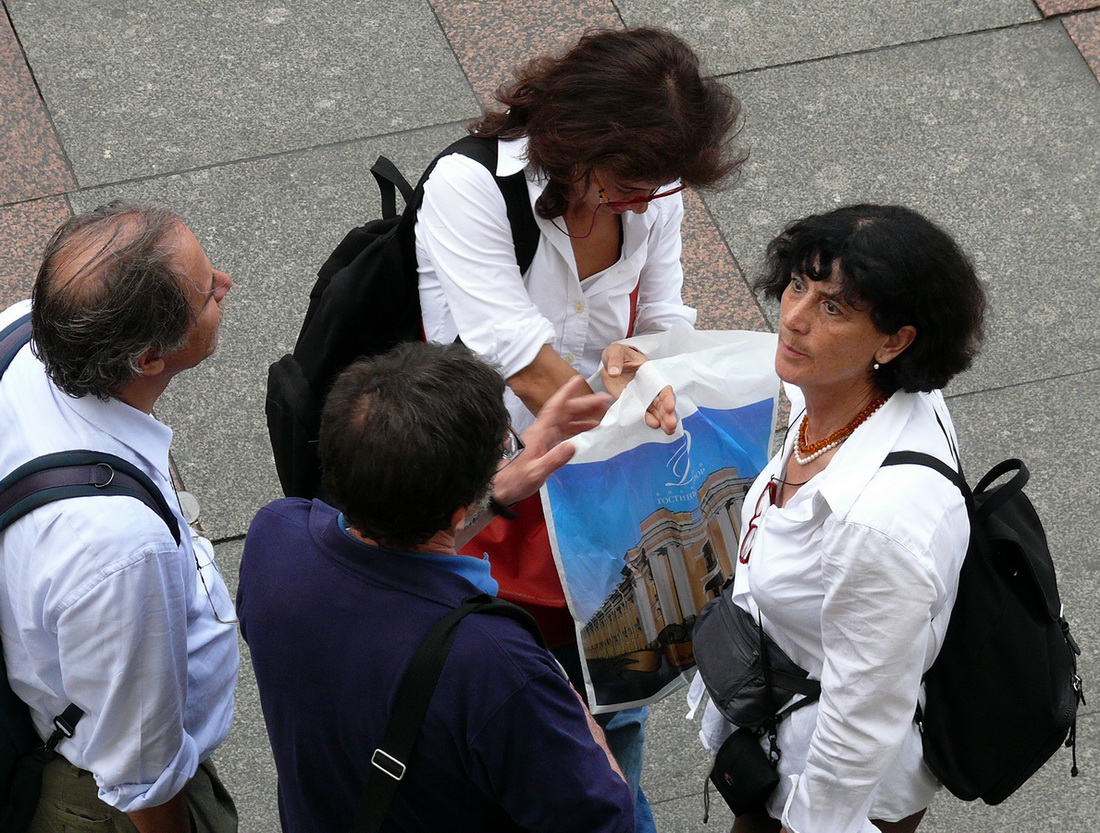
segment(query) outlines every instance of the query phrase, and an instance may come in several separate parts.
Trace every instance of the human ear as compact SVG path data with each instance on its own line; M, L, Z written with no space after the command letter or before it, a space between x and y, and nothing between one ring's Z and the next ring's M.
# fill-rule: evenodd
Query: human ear
M875 352L875 361L879 364L885 364L893 360L908 348L914 342L917 332L913 325L905 325L895 333L887 335L883 345Z
M158 375L164 371L165 367L164 358L158 355L151 346L138 359L137 364L142 376L150 377Z

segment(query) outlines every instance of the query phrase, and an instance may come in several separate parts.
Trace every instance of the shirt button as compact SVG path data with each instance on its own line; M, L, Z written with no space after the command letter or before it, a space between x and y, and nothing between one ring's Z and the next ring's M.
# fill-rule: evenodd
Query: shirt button
M567 363L571 364L575 361L575 357L574 354L570 353L571 354L567 354L564 358Z
M585 305L582 303L577 303L574 308L577 313L582 313L585 309Z

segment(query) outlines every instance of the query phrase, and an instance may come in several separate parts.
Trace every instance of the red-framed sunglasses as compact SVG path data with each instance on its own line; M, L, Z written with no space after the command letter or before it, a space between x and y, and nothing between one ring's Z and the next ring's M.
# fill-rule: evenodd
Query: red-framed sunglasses
M649 194L634 198L629 200L613 201L608 198L604 186L593 168L592 175L598 189L598 193L602 203L611 209L626 208L643 204L647 204L651 201L676 194L684 190L685 186L683 185L658 193L656 188Z
M758 498L754 513L742 538L739 550L739 563L748 564L751 554L752 547L758 528L758 522L764 510L769 506L774 504L778 490L778 482L772 477L762 491ZM765 497L769 503L764 505Z

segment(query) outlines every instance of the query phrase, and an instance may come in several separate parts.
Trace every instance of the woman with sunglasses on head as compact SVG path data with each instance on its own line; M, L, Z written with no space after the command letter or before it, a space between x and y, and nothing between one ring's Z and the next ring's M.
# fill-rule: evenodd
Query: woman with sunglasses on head
M496 92L502 111L487 112L470 133L496 143L498 177L523 171L538 233L538 244L528 269L520 271L504 198L491 172L483 164L458 154L442 157L426 181L415 233L422 312L426 339L445 343L458 339L502 370L513 427L521 432L550 396L571 377L596 373L606 350L606 385L617 396L641 355L615 342L627 337L694 323L695 313L681 299L680 228L683 215L682 187L717 187L745 160L730 142L741 105L723 84L702 76L697 57L681 39L663 30L640 28L621 31L590 31L564 55L538 57L517 70L515 82ZM537 617L550 645L563 646L563 661L578 684L575 631L552 559L537 497L519 508L519 518L509 524L498 522L464 551L489 554L502 596L524 606ZM650 426L674 430L674 399L667 388L646 415ZM640 749L620 754L620 762L635 781L641 765ZM633 711L634 731L640 744L640 715ZM612 724L608 742L617 744Z
M726 600L746 611L790 658L821 684L820 701L783 717L777 729L780 784L763 808L735 818L734 833L875 833L879 830L907 833L915 829L940 785L924 764L915 713L922 688L920 680L938 654L953 604L970 532L961 492L940 473L920 465L880 466L889 452L907 450L929 453L957 469L956 437L940 388L971 364L982 338L985 298L970 261L946 233L912 210L895 206L855 205L794 222L768 246L768 270L756 287L780 303L776 371L791 392L793 419L785 443L746 494L735 582ZM734 728L708 703L700 737L713 754Z

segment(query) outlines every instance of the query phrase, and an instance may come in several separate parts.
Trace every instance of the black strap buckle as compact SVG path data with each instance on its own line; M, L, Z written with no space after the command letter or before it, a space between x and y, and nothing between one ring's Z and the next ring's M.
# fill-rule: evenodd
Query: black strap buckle
M406 767L402 762L380 748L377 748L374 752L371 758L372 765L396 781L401 781L405 775Z

